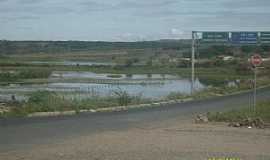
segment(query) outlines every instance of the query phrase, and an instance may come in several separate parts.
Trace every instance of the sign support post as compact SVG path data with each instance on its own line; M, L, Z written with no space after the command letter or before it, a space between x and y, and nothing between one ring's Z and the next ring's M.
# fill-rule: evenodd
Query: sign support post
M253 97L253 101L254 113L256 113L257 93L257 66L261 65L262 61L262 59L260 55L258 54L256 54L251 57L251 62L254 68L254 88Z
M256 113L256 105L257 101L256 103L257 99L257 67L255 64L254 69L254 93L253 97L254 107L254 113Z
M192 35L192 49L191 64L191 70L192 68L191 75L192 73L191 78L191 93L193 96L194 92L194 88L195 74L195 33L193 30Z

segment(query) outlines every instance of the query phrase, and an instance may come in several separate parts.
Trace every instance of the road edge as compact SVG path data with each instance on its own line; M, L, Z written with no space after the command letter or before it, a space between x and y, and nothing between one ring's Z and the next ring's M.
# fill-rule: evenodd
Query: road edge
M238 95L251 92L252 90L248 89L250 90L244 90L228 94L222 94L224 95L218 94L212 95L208 97L199 99L193 98L178 99L174 100L164 101L152 103L144 104L130 105L126 106L122 106L103 108L95 109L83 110L76 111L74 110L68 111L44 112L39 112L28 114L26 117L30 118L35 117L46 117L65 116L70 116L82 113L88 113L107 112L117 112L129 110L133 109L148 108L159 107L171 104L179 104L187 102L189 102L197 100L207 100L219 97L227 97L231 96ZM270 85L266 85L266 86L259 87L258 90L264 89L266 88L270 88Z

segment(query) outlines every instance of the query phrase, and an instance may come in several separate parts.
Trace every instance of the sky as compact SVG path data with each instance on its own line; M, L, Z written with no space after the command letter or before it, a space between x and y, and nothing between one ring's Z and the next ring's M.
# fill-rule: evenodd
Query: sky
M182 39L191 38L191 30L210 31L233 31L270 30L270 0L0 0L0 39L13 40L73 40L96 41L140 41L164 39Z

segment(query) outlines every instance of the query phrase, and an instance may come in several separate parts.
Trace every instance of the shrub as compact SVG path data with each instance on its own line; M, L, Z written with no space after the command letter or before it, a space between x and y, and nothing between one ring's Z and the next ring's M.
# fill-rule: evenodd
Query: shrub
M188 96L184 94L179 92L171 92L167 97L167 99L171 100L175 100L185 98Z
M52 71L53 70L48 69L44 69L40 70L36 69L30 69L26 70L23 70L19 72L19 77L23 79L39 78L47 78L51 75Z
M116 96L118 100L118 104L121 106L125 106L129 104L130 102L131 104L132 98L126 91L123 91L120 89L117 91L112 92L116 95Z
M259 117L263 119L266 122L270 122L270 102L268 101L269 102L265 101L267 102L262 102L258 103L256 108L256 112L254 112L254 110L247 106L236 110L236 109L225 112L208 113L207 115L210 121L225 122L235 122L243 120L247 118L247 117L251 118L255 118Z
M7 72L1 72L0 75L0 81L7 82L11 82L18 81L20 79L32 79L43 78L47 78L51 75L52 71L53 70L48 69L44 69L40 70L36 69L27 69L29 70L24 69L24 70L19 71L15 73Z
M126 59L124 63L124 66L127 67L131 67L134 63L135 62L131 59Z
M8 82L12 82L17 80L18 78L18 76L16 74L8 72L4 72L0 73L0 81Z
M112 78L121 78L123 76L119 74L113 74L111 75L107 75L107 77Z
M41 112L56 111L60 111L69 110L72 106L73 105L71 101L66 100L58 95L54 92L44 91L38 91L31 94L29 99L27 103L26 102L25 107L28 113L37 112Z

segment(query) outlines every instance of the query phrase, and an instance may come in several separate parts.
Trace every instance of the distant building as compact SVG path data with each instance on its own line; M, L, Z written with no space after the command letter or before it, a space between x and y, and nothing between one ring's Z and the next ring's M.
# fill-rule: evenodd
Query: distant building
M234 60L234 57L233 56L229 56L221 55L216 58L220 59L224 61L229 61Z

